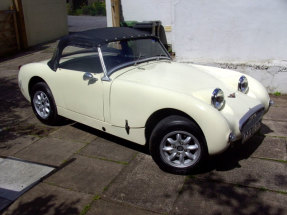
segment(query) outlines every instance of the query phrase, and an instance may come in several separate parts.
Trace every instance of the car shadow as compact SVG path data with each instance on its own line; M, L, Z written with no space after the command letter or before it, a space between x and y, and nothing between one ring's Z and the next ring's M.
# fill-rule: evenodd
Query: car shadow
M248 159L256 150L262 143L264 141L265 137L266 136L260 135L258 134L249 139L246 143L241 143L241 141L234 142L227 150L220 154L214 156L210 156L203 164L202 166L194 171L194 175L199 174L210 172L214 170L219 171L228 171L236 168L240 168L242 166L238 163L242 160Z
M114 143L128 148L142 153L149 154L149 151L147 146L143 146L133 142L123 139L107 133L79 123L76 123L72 125L72 126L83 131L87 132L91 134L99 137L112 142Z
M228 171L237 168L241 167L239 163L240 160L248 159L256 150L260 146L264 140L265 136L258 133L258 134L249 139L248 141L242 144L240 141L234 143L224 152L220 154L208 157L201 167L195 170L193 174L200 174L212 171L212 170L223 171ZM80 129L107 140L123 146L149 155L150 154L147 146L143 146L123 139L98 130L79 123L74 123L73 127ZM268 126L264 125L264 130L272 131Z
M263 123L261 129L260 130L260 134L263 135L264 135L274 132L273 130L268 127L268 126Z

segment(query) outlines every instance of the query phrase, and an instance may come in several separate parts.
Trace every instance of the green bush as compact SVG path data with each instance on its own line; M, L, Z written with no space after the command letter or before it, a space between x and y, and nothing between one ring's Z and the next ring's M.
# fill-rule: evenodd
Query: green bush
M80 9L76 9L72 15L78 15L76 16L81 15L83 14L83 11L81 7Z
M281 92L276 91L275 93L274 91L274 95L277 96L281 96Z
M94 2L92 5L95 10L96 15L104 15L104 16L106 15L106 11L105 2Z
M83 16L84 15L90 15L90 6L85 6L87 5L84 6L81 8Z
M68 2L66 5L67 10L67 14L70 15L74 15L74 13L70 4Z
M95 2L91 5L85 5L80 8L81 9L77 9L74 11L72 11L71 7L67 5L68 14L71 15L86 15L97 16L101 16L99 15L105 16L106 14L105 2Z

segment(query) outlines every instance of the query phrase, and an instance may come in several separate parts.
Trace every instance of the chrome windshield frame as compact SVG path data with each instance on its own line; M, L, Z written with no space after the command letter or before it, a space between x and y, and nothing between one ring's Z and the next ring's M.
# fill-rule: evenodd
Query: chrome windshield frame
M103 81L111 81L111 80L108 75L107 72L107 71L104 61L102 52L100 47L96 48L98 49L98 53L101 64L104 74L104 76L100 79Z
M103 76L101 80L106 81L111 81L110 77L112 74L120 69L130 66L136 66L136 64L153 60L165 60L172 61L172 58L169 53L165 48L161 41L157 38L157 40L165 53L166 53L166 56L156 56L143 59L137 61L135 65L135 61L128 62L123 64L121 64L111 69L112 70L108 72L106 68L104 60L103 53L99 45L98 49L98 53L99 57L102 67L104 74L104 78Z

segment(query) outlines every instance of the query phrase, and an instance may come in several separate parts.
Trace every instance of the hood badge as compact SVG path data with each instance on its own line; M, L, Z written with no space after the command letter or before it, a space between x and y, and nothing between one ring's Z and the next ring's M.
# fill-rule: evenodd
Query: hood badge
M235 96L236 98L235 93L231 93L228 97L229 98L235 98Z

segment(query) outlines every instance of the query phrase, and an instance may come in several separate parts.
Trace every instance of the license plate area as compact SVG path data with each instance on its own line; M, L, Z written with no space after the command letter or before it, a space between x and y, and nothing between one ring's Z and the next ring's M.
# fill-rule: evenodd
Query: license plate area
M254 135L260 128L262 124L260 120L259 122L255 123L254 126L245 131L242 132L242 143L246 142L246 141Z
M264 109L261 109L251 114L251 116L245 120L245 121L242 126L241 129L242 138L242 142L245 142L257 132L260 128L262 124L261 121L264 113Z

